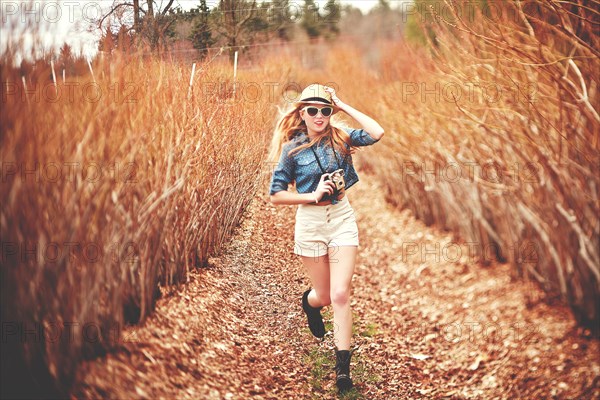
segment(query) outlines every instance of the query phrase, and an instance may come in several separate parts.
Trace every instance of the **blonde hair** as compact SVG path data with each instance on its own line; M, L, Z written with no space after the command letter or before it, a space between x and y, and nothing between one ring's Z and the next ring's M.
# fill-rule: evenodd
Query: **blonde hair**
M292 109L286 113L284 113L277 123L271 143L268 161L276 163L280 158L282 149L285 143L289 142L297 135L298 131L307 133L307 127L300 115L301 106ZM312 139L307 143L298 146L290 151L287 155L292 155L304 149L310 148L312 145L321 141L330 134L335 147L344 157L349 154L354 154L356 151L356 147L352 145L351 139L347 132L341 128L332 124L330 119L328 126L323 132L316 137ZM348 145L349 149L344 146L344 143Z

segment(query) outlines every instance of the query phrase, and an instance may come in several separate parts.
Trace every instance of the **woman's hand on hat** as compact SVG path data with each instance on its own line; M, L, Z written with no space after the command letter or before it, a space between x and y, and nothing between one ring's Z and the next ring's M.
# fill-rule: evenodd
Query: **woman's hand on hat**
M330 87L324 86L324 90L329 93L330 93L332 101L333 101L334 105L338 106L341 102L337 96L335 91L336 90Z
M328 194L333 194L334 190L334 183L330 180L332 179L326 180L324 179L330 175L326 173L327 174L322 174L318 185L315 191L314 192L318 200L320 201L323 197L324 196Z

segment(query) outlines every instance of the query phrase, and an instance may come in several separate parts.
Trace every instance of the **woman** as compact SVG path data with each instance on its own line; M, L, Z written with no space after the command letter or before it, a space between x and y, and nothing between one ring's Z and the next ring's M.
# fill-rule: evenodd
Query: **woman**
M334 340L336 347L336 384L341 393L353 387L349 371L350 361L350 344L352 332L352 317L350 307L351 280L354 270L358 244L358 231L354 212L345 193L359 179L352 163L352 156L357 147L370 145L380 140L384 133L383 128L371 118L340 100L332 88L313 83L304 89L295 107L281 118L276 127L271 150L271 159L279 161L271 179L270 200L275 205L299 205L296 214L294 253L300 255L312 283L312 288L303 293L302 306L307 316L309 328L314 336L321 338L326 334L320 310L331 303L333 308ZM330 124L330 117L341 109L362 125L362 129L341 129ZM288 191L288 185L294 181L296 193Z

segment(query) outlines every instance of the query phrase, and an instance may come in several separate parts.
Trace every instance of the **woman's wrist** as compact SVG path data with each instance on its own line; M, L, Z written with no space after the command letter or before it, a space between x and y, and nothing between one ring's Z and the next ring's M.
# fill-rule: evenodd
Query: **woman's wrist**
M338 99L333 101L334 105L338 107L339 108L341 108L346 105L345 103Z
M312 195L313 201L314 203L318 203L318 201L319 201L315 190L314 192L313 190Z

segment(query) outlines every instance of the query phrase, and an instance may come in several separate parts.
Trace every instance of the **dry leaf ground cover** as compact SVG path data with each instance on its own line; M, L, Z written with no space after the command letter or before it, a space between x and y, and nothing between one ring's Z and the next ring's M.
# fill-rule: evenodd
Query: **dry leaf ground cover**
M542 398L591 399L600 397L599 342L577 326L566 307L547 303L534 285L511 281L508 266L495 264L484 266L470 259L467 247L447 233L436 230L415 219L409 211L396 211L383 200L383 191L374 177L363 171L360 182L347 195L357 214L361 243L354 282L355 350L352 369L357 390L346 398L383 399L423 398ZM210 267L197 271L188 283L159 299L155 312L142 325L127 329L119 351L85 363L80 369L72 398L257 399L280 399L335 398L331 332L322 343L310 336L300 306L300 296L309 284L299 259L293 253L293 228L295 207L276 207L268 202L266 193L259 193L253 200L230 246L220 257L211 259ZM331 321L330 310L324 314Z

